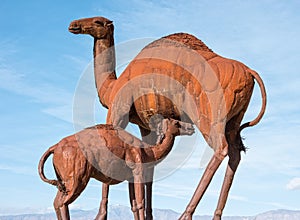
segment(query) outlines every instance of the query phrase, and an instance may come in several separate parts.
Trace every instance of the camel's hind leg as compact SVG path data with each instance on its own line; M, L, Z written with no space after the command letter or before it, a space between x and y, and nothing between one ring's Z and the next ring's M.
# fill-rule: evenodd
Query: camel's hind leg
M212 145L216 147L213 148L216 149L214 154L206 168L198 185L191 200L190 201L183 214L181 215L180 220L191 220L194 212L196 208L204 194L210 183L216 171L225 157L227 156L228 150L228 145L224 132L225 131L220 130L220 132L216 132L213 138L212 137L213 142ZM223 132L222 134L221 131Z
M228 196L230 188L232 184L234 176L240 161L241 157L240 152L245 150L245 148L242 142L239 131L240 123L243 117L244 113L243 110L241 113L230 120L226 126L226 137L228 141L229 145L228 153L229 159L224 179L222 187L219 198L218 204L214 214L214 220L220 220L222 215L223 210L225 206Z
M214 214L214 220L220 220L222 215L223 210L225 206L228 196L230 188L232 184L235 173L240 161L240 150L238 149L233 149L229 148L229 154L228 152L229 160L226 171L224 180L219 198L218 204L216 210Z
M58 220L70 220L70 218L68 206L65 202L66 194L65 196L64 192L58 191L58 192L55 198L54 203L54 207L56 214Z
M78 184L84 182L76 181L75 183L75 180L72 187L66 187L66 190L62 191L58 191L58 192L54 201L54 206L58 220L69 220L70 218L68 206L70 204L78 198L78 197L82 192L86 186L87 182L86 182L82 184ZM72 190L68 190L68 189L72 188L70 189Z
M82 192L86 186L87 182L81 180L73 181L69 181L72 183L68 186L66 186L64 190L59 190L54 201L54 206L58 220L69 220L70 216L69 212L68 205L75 201Z
M78 148L65 147L62 152L59 152L53 156L53 161L55 170L59 184L58 187L59 190L54 201L54 207L57 214L58 220L69 220L70 218L68 207L68 205L75 201L85 188L90 179L91 173L91 166L88 165L84 155L81 154L81 150ZM63 156L63 152L67 155L68 156Z

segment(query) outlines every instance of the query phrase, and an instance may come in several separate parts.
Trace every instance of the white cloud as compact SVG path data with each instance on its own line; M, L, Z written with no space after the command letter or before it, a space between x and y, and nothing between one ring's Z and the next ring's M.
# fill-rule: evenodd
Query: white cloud
M293 178L293 180L292 178L286 186L287 189L290 190L299 190L300 188L300 178Z
M57 106L55 107L47 108L43 110L43 112L55 117L71 123L72 123L72 107L71 102L70 104Z
M5 61L7 57L16 53L17 51L16 47L15 46L13 41L15 41L10 39L8 40L4 40L0 41L0 49L1 47L0 56L1 65L0 63L1 67L2 66L4 65L3 61Z
M179 181L175 182L175 181L171 184L165 181L166 182L155 182L153 194L158 197L161 196L173 198L182 199L186 199L187 197L187 195L192 195L194 191L195 190L193 186L181 183Z
M66 90L62 88L43 82L37 83L33 83L26 80L26 74L17 73L14 69L10 68L0 68L0 88L4 89L11 92L18 94L32 97L35 101L43 103L59 104L64 103L68 100L72 101L72 94Z
M0 67L0 88L12 93L23 96L26 96L30 98L35 102L49 105L44 110L44 112L56 117L64 120L69 121L72 115L70 112L72 109L73 94L69 91L63 88L44 82L34 83L26 79L26 75L15 72L15 70L11 68L5 67Z
M12 172L16 174L21 174L25 175L36 176L36 172L34 172L35 170L33 171L30 167L22 166L13 166L2 164L0 164L0 172L1 170L3 171L7 171Z

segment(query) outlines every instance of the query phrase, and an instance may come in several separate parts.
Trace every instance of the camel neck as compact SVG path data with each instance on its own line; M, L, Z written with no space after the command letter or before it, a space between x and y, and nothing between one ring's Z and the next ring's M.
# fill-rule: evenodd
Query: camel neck
M100 101L101 102L103 106L108 108L109 104L109 101L104 97L107 97L106 93L111 91L107 89L112 87L112 82L116 81L115 64L115 52L113 36L112 36L105 39L94 39L94 72L97 90Z
M171 150L173 146L175 140L175 136L172 134L168 132L166 132L165 136L161 143L153 146L151 147L150 148L152 152L154 161L152 162L163 159L164 157L168 155L168 154Z
M114 39L111 37L106 37L108 38L100 39L94 38L94 58L95 58L102 55L103 58L103 54L101 53L106 53L104 52L109 51L112 53L113 57L114 58ZM113 58L113 62L114 60Z

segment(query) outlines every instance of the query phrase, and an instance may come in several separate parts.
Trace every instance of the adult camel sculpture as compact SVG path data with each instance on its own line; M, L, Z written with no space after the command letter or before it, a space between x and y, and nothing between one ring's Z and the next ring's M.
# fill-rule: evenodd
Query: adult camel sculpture
M108 108L107 121L117 126L125 127L129 121L138 125L143 138L146 142L151 143L157 139L156 135L149 129L149 121L152 116L158 114L164 117L178 119L194 123L197 127L210 147L214 150L214 154L205 170L192 198L180 219L191 219L196 208L207 188L214 174L225 157L229 157L228 164L217 207L214 214L214 220L221 219L222 214L234 176L240 160L240 151L245 150L240 135L242 129L256 125L263 117L266 107L266 91L262 80L256 72L240 62L222 57L212 51L202 41L191 35L183 33L173 34L162 38L146 46L127 67L117 80L115 72L115 56L113 34L113 25L111 21L102 17L96 17L72 21L69 27L70 32L77 34L88 34L94 37L94 71L97 90L100 101L104 107ZM254 86L254 80L256 80L260 88L262 99L262 107L257 117L251 121L241 125L242 120L250 101ZM147 194L151 195L151 186L152 182L153 170L149 168L149 178L146 182ZM103 185L103 194L102 211L105 212L108 186ZM151 196L147 200L147 218L151 219Z

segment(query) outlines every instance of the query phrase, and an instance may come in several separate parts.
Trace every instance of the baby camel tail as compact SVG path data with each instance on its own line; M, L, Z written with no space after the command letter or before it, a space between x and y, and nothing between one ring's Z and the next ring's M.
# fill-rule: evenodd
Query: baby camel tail
M65 191L65 187L62 182L59 181L55 179L51 179L51 180L46 177L44 173L44 165L47 160L48 159L50 155L54 154L54 150L56 149L58 144L55 144L46 151L42 156L39 162L38 168L38 172L41 179L45 182L52 185L56 186L58 189L59 190L63 192ZM54 168L55 170L55 167Z
M39 162L38 169L39 174L41 179L45 182L58 187L59 183L58 181L53 179L54 180L50 180L45 177L44 170L44 165L49 156L54 153L54 149L56 148L57 144L55 144L55 145L51 147L44 153Z

